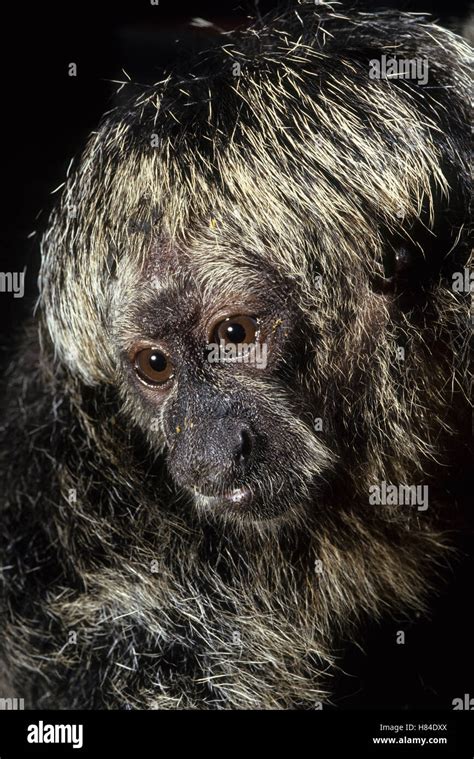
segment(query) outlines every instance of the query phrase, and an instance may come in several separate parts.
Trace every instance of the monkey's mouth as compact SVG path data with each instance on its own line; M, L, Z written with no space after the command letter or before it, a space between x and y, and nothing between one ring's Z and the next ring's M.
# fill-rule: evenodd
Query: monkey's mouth
M244 509L249 506L252 500L252 493L248 487L244 487L237 488L220 493L216 495L208 495L195 490L193 492L198 504L208 507L225 507L239 509Z

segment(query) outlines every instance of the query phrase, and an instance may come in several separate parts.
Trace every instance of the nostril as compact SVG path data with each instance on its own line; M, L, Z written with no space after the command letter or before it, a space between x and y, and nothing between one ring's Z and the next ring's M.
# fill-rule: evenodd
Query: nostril
M241 461L248 458L251 452L252 448L252 439L250 433L245 429L240 430L240 438L238 446L236 450L236 455Z

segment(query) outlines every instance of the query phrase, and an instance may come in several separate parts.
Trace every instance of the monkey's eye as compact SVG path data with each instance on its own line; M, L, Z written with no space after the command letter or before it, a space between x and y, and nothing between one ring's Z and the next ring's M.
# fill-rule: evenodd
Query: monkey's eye
M212 338L212 342L219 343L222 339L225 343L240 344L250 344L254 343L258 332L258 323L256 319L252 317L243 315L238 315L225 318L214 327Z
M153 348L145 348L136 353L134 361L134 367L138 376L145 384L155 386L162 385L173 377L173 366L169 358L161 349Z
M389 279L395 276L402 276L408 273L414 262L414 254L407 246L401 245L400 246L388 249L385 253L383 258L384 272L386 278Z

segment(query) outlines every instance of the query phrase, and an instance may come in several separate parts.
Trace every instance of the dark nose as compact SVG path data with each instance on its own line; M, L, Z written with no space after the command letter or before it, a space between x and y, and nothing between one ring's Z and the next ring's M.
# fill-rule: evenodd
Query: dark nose
M248 425L238 420L226 418L214 421L200 429L193 428L178 439L176 447L169 454L168 465L172 476L179 485L195 489L206 495L215 495L242 485L247 474L254 450L254 436Z

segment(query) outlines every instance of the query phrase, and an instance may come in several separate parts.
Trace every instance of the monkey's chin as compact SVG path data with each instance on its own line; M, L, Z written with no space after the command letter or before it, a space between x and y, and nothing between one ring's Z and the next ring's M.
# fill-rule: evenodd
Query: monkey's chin
M304 499L297 499L289 495L280 502L277 509L273 501L265 500L258 491L244 486L216 495L205 495L193 489L192 498L197 515L206 521L217 522L226 529L231 527L243 532L248 536L255 528L261 536L262 532L268 532L273 538L282 529L297 529L302 526L306 526L308 517L307 504Z
M247 486L243 486L214 495L207 495L193 489L193 500L197 513L206 518L221 520L225 523L244 526L253 524L258 525L259 530L267 527L272 530L286 524L297 524L301 516L293 501L283 501L283 508L276 509L274 502L266 502L259 492Z
M245 511L251 506L253 500L252 491L246 486L223 492L217 495L206 495L194 490L193 493L197 505L206 509L214 509L219 510L223 509L231 511L236 510L240 512Z

